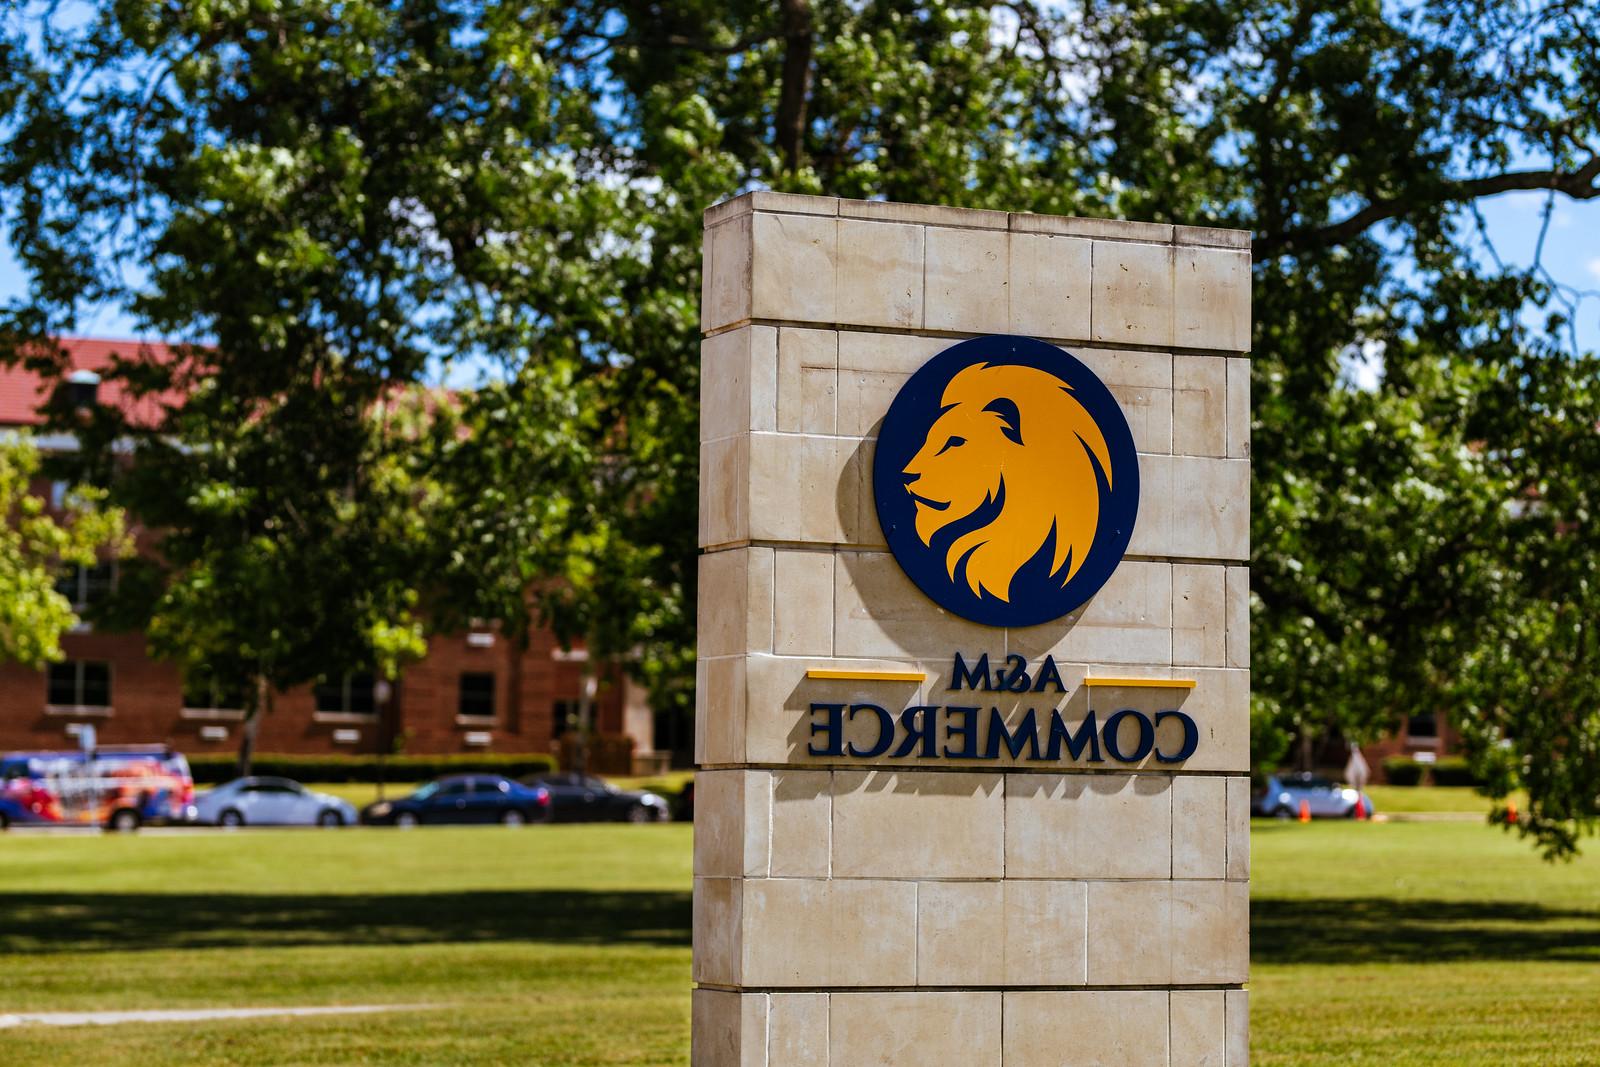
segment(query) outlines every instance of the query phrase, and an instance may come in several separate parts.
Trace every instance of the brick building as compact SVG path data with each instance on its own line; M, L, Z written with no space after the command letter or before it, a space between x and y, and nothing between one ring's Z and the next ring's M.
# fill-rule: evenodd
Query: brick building
M558 752L562 734L575 723L585 688L586 654L561 649L550 632L535 632L524 651L489 626L471 633L433 636L426 657L407 668L394 686L386 687L357 670L330 684L275 694L272 712L261 720L256 751L301 754L403 752L433 754L484 751L508 753ZM0 750L68 747L79 724L93 723L101 743L167 742L188 753L227 752L236 748L243 717L238 694L186 691L177 666L150 658L142 634L100 632L85 623L62 639L66 659L42 672L0 663ZM594 697L593 719L596 732L631 737L637 768L663 765L668 755L656 751L654 717L642 690L617 670L604 671ZM100 386L98 378L118 344L97 340L64 341L74 370L70 385L86 403L128 404L113 381ZM39 379L20 369L0 369L0 429L38 426L46 395ZM87 608L117 581L116 564L65 572L58 587L79 608ZM70 437L43 435L37 441L47 451L74 448ZM41 483L38 493L56 495L65 487Z

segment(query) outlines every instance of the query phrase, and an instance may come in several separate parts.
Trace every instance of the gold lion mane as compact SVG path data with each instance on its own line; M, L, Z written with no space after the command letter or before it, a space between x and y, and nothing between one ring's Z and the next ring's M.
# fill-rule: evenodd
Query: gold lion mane
M1009 603L1013 578L1056 531L1050 577L1067 568L1060 584L1068 583L1086 559L1098 531L1100 507L1099 486L1090 455L1097 459L1110 485L1112 472L1108 448L1098 425L1062 381L1046 371L1026 366L975 364L953 377L941 399L945 409L989 414L979 425L993 424L964 458L973 478L987 479L989 503L1003 495L1003 511L986 525L957 537L946 552L947 569L952 582L965 559L965 582L975 595L989 594ZM929 546L934 532L967 515L944 515L918 533ZM1011 427L992 409L998 400L1015 404L1018 426Z

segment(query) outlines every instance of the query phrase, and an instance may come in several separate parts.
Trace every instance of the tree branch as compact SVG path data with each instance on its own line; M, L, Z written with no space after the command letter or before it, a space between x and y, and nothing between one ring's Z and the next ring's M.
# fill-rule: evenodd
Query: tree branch
M1582 167L1574 171L1548 170L1515 171L1475 178L1443 182L1431 204L1473 200L1509 191L1528 190L1551 190L1578 200L1600 199L1600 186L1595 183L1600 174L1600 154L1596 154ZM1377 223L1401 216L1418 203L1415 199L1376 198L1364 208L1342 221L1325 226L1295 230L1258 237L1254 244L1257 254L1275 254L1320 248L1349 241Z

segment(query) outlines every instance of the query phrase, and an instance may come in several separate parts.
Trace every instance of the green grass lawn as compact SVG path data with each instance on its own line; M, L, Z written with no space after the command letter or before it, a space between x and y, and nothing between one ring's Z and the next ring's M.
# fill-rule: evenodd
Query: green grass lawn
M383 1015L0 1031L7 1062L93 1064L497 1063L637 1066L687 1063L690 845L689 827L604 825L524 829L344 830L113 837L11 835L0 839L0 960L7 974L3 1011L386 1003L429 1006L421 1011ZM1277 1065L1600 1065L1600 857L1548 866L1512 836L1475 824L1288 824L1256 822L1253 917L1253 1063Z

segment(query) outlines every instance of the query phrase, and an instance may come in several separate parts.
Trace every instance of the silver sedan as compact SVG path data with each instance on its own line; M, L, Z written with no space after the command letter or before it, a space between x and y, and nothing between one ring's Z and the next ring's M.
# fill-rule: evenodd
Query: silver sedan
M289 779L274 777L246 777L233 780L197 796L195 803L198 822L223 826L268 825L296 825L333 827L356 824L359 815L352 804L336 796L314 792Z

